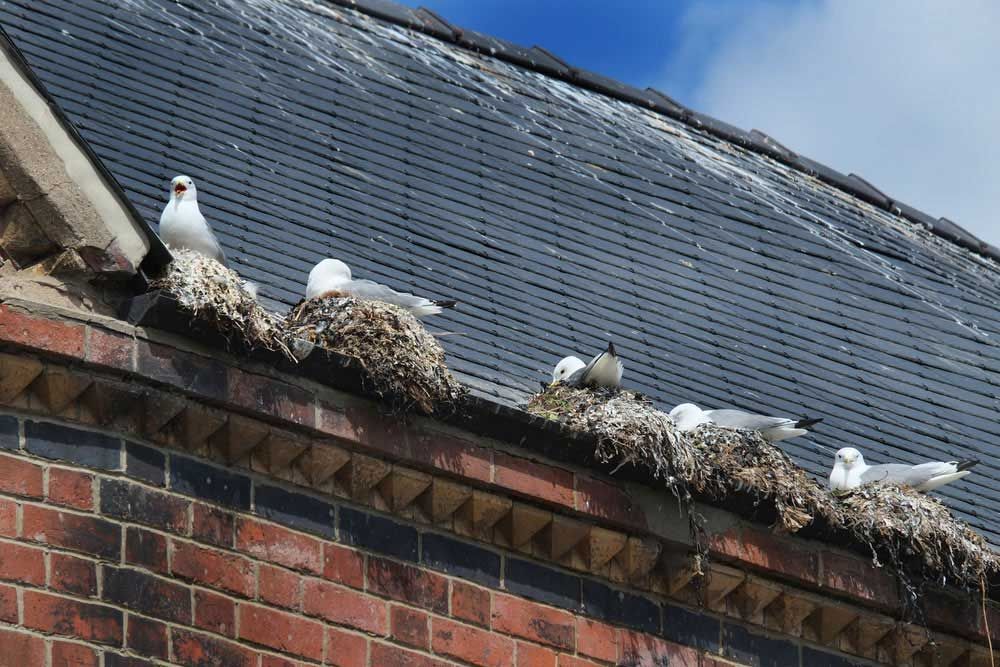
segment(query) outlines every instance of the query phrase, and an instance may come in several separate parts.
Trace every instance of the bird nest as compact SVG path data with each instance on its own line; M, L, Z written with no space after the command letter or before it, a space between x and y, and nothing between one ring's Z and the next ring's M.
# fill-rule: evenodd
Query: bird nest
M234 339L252 348L258 347L281 352L293 358L283 341L280 318L262 307L243 279L235 272L217 261L190 250L176 249L171 251L174 259L163 276L152 282L152 287L163 290L172 296L198 320L208 324L230 341Z
M575 388L556 383L532 398L527 407L528 412L564 423L572 429L595 436L598 459L618 465L630 464L650 472L678 495L693 492L716 500L749 495L756 500L769 500L777 510L777 531L794 533L820 518L829 526L850 533L857 542L869 546L877 563L880 554L890 561L898 573L918 560L928 578L946 577L966 585L978 583L980 575L1000 570L1000 560L978 534L956 518L937 500L909 489L882 485L865 487L838 498L794 463L778 448L755 432L723 429L706 424L686 433L678 432L669 416L656 408L648 398L629 391Z
M411 313L392 304L353 298L326 297L302 301L289 312L284 323L285 333L291 345L301 347L296 341L305 341L356 359L364 369L368 383L366 387L401 412L416 409L428 415L445 413L454 408L466 390L450 373L445 363L445 352L437 341Z

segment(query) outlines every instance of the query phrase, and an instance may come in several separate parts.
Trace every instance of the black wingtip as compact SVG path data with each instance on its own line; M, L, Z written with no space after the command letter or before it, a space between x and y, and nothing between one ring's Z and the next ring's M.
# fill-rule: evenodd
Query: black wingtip
M956 465L956 471L964 471L970 469L976 465L980 463L980 460L971 459L967 460L959 461Z
M607 353L611 355L612 356L617 356L613 342L609 341L607 351Z
M441 308L446 309L454 308L458 302L455 300L442 300L432 302L437 306Z
M823 418L804 418L795 423L795 428L803 429L807 429L823 421Z

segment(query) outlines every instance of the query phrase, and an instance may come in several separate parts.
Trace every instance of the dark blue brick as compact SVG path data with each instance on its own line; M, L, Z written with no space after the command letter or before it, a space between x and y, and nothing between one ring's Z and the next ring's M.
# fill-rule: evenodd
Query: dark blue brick
M45 458L70 461L86 467L110 470L117 470L121 468L120 440L105 434L81 430L58 424L43 422L25 421L26 451Z
M576 611L580 610L581 581L579 577L542 565L530 561L508 557L505 569L505 588L516 595Z
M18 418L11 416L4 415L0 417L0 449L16 450L19 446L19 441Z
M154 485L161 486L165 485L165 475L166 457L163 452L131 442L126 442L126 471L128 475L145 481Z
M694 647L712 652L718 652L720 644L721 621L708 615L688 610L674 605L664 604L663 608L663 624L662 637L677 643Z
M125 479L101 479L100 509L102 514L127 521L141 523L176 532L184 531L187 525L189 501L169 493L153 490Z
M345 543L415 563L418 559L418 536L416 530L388 519L348 508L341 507L339 514L340 540Z
M477 582L487 586L495 587L499 586L501 560L498 554L467 543L437 534L425 533L422 539L422 562L430 567L461 578Z
M722 654L727 657L750 667L786 667L799 664L799 647L790 642L753 633L741 626L724 622L722 633Z
M850 659L848 657L816 650L806 646L802 646L802 665L805 667L864 667L864 663Z
M582 589L583 610L585 614L616 624L624 625L645 632L660 633L660 609L658 605L647 598L615 589L595 581L584 579Z
M255 511L262 516L286 525L332 538L335 536L334 505L303 494L295 493L273 486L257 485L255 493Z
M170 488L176 491L237 509L250 509L251 483L249 478L219 469L191 459L171 455L170 464Z

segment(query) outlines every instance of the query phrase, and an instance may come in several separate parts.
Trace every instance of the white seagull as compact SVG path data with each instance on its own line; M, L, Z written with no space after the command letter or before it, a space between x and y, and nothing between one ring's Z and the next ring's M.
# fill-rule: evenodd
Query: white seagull
M692 430L701 424L709 423L722 428L758 431L768 442L776 442L808 433L808 428L821 421L821 418L796 420L788 418L759 415L731 409L703 410L693 403L684 403L673 408L669 415L681 432Z
M916 465L896 464L866 465L861 452L854 448L848 447L840 449L836 454L833 469L829 478L830 488L836 492L845 492L867 484L885 482L907 486L922 492L930 491L970 474L971 470L980 461L968 460L944 462L929 462Z
M575 356L567 356L559 362L554 369L552 375L553 382L561 381L570 386L586 386L619 387L623 373L624 367L615 350L613 343L609 342L607 349L596 356L587 364Z
M387 286L368 280L352 280L351 269L343 262L336 259L323 259L310 272L306 289L306 299L330 296L351 296L359 299L379 301L399 306L417 317L422 317L438 314L445 308L453 308L457 301L434 301L407 293L397 292Z
M197 190L192 178L180 174L172 179L170 198L160 217L159 229L161 238L168 247L176 249L189 249L226 265L226 258L218 240L200 211L197 199Z

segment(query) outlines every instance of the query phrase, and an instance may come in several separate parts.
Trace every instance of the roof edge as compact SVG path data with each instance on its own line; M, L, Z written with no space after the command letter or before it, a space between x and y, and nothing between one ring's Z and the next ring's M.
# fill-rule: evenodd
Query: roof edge
M457 27L425 7L412 8L390 0L325 0L331 4L358 11L372 17L421 32L482 55L487 55L600 94L656 112L756 153L764 155L821 181L884 211L916 223L937 236L989 259L1000 261L1000 248L986 242L947 218L936 218L886 195L863 178L853 173L846 175L825 165L793 152L768 135L756 129L747 131L685 106L658 90L651 88L643 90L603 75L576 68L540 46L525 48L500 38Z

